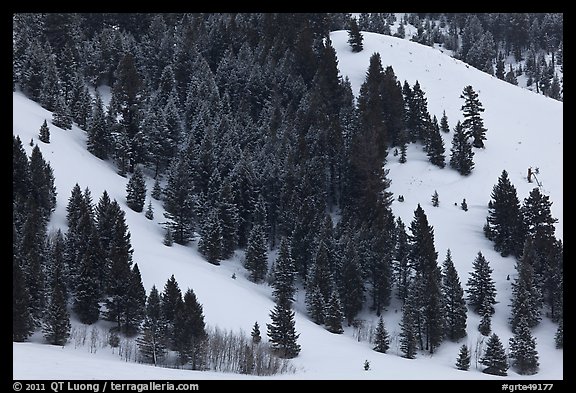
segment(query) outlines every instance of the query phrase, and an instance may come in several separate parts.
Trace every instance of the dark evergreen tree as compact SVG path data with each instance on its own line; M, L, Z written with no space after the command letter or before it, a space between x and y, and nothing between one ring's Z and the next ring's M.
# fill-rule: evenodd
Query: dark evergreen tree
M353 52L359 52L363 50L363 36L359 28L358 23L355 18L351 18L349 22L348 31L348 42L351 47Z
M483 121L481 114L485 110L478 98L478 95L470 85L469 85L464 88L462 95L459 97L465 99L465 103L462 107L463 115L465 119L462 124L465 134L473 139L472 145L477 148L484 148L484 140L487 140L485 135L487 130L484 127Z
M201 236L198 245L198 249L210 264L220 265L220 260L222 245L222 234L220 222L217 212L213 207L208 214L201 228Z
M457 341L466 336L466 326L467 312L466 303L464 297L464 292L452 260L450 249L448 249L446 255L442 268L442 288L445 320L444 324L446 331L446 337L452 341Z
M440 130L445 133L447 133L451 130L450 129L448 122L448 119L446 114L444 110L440 122Z
M56 198L57 192L54 183L55 181L52 169L49 163L45 161L38 145L35 145L32 150L29 163L30 179L30 196L34 201L38 209L41 216L41 220L45 223L49 220L50 214L55 210L56 204Z
M158 177L156 177L151 193L151 197L155 199L156 200L161 200L162 196L162 189L159 182Z
M386 353L390 346L389 339L389 335L386 329L382 316L380 316L378 324L376 330L374 340L375 347L374 345L373 349L378 352Z
M264 281L268 268L267 249L265 236L260 225L255 225L251 231L248 243L244 265L250 273L249 279L257 283Z
M478 331L484 336L489 336L492 330L491 323L492 314L491 309L490 303L488 299L489 298L485 298L483 303L479 311L481 318L478 328Z
M65 345L70 335L71 324L70 321L70 316L67 307L67 301L64 288L63 283L59 282L55 282L52 291L50 300L47 311L44 318L44 322L42 328L43 336L49 344L56 345Z
M479 313L483 307L487 307L490 313L493 314L494 310L493 306L496 302L495 298L496 294L496 290L494 281L491 276L493 270L490 267L489 263L480 251L479 251L473 263L473 270L470 274L467 284L468 301L474 312Z
M504 79L509 83L514 85L518 85L518 81L515 73L513 69L511 63L510 66L509 70L506 74Z
M531 332L528 322L522 318L521 318L516 327L516 333L509 339L510 356L513 360L511 365L520 375L532 375L537 373L539 368L538 355L536 348L536 341Z
M259 325L256 321L251 332L252 342L257 345L258 344L261 342L261 337L262 339L260 332Z
M94 101L91 115L88 120L87 129L88 136L87 145L87 150L99 158L104 159L108 158L112 148L112 139L109 128L106 123L106 116L101 96L97 91Z
M164 339L166 324L162 314L161 303L161 298L159 292L153 284L146 302L146 316L143 324L141 337L137 338L137 342L139 350L144 362L156 365L162 362L167 352Z
M205 366L206 341L208 337L206 330L204 319L203 308L192 289L188 289L184 295L183 300L176 309L174 325L175 339L175 346L180 358L181 365L190 364L193 370L202 370Z
M126 290L125 303L125 307L123 329L128 336L134 336L139 332L140 326L146 314L146 294L143 285L137 262L132 268L128 283Z
M150 200L149 203L147 207L147 209L145 213L145 217L150 220L153 220L154 218L154 216L152 204Z
M488 222L490 227L491 239L494 243L494 249L499 252L504 256L512 255L517 257L521 255L522 249L524 244L525 232L520 203L518 199L516 189L510 182L507 171L503 170L497 184L493 187L488 215Z
M19 264L19 258L14 254L13 259L12 274L13 272L13 308L13 327L12 331L13 337L13 341L18 342L22 342L27 340L34 330L34 322L30 310L30 297L26 285L24 276L21 268Z
M487 342L485 351L479 363L487 367L481 372L488 374L503 376L507 376L508 365L505 351L499 338L496 333L492 333Z
M137 212L142 212L144 205L147 191L144 176L142 170L140 166L136 166L133 174L127 184L126 189L127 194L126 199L128 207Z
M322 324L325 322L326 312L326 303L323 296L319 285L315 285L309 284L306 289L306 295L305 300L306 304L306 308L313 322L317 324Z
M563 348L563 319L560 319L558 327L554 337L555 342L555 346L558 350Z
M234 200L233 185L229 176L223 180L219 193L218 211L220 220L222 237L221 258L226 259L230 258L233 254L238 245L239 212Z
M418 290L413 282L409 287L406 300L402 308L402 316L400 324L401 330L399 334L400 340L400 349L403 353L403 357L410 359L415 359L418 347L419 321L418 298Z
M326 311L325 322L327 330L332 333L339 334L343 333L342 322L344 316L343 315L342 308L339 296L336 290L334 289L331 294L327 302L326 307Z
M276 302L274 309L270 313L271 323L267 325L267 333L272 349L279 357L289 359L298 356L301 348L297 341L300 335L296 333L294 319L295 313L291 308L291 301L282 298L280 302Z
M50 131L46 121L45 119L44 121L40 128L39 133L39 140L45 143L50 143Z
M361 264L358 252L355 246L354 237L346 239L344 252L341 263L340 294L344 316L349 326L351 325L357 314L361 311L365 297L364 293L365 289L362 274Z
M425 149L430 162L435 165L441 168L445 168L445 149L444 144L437 121L435 115L430 123L429 121L429 130L427 134L427 138L425 144Z
M437 207L439 206L439 196L436 190L435 190L432 196L431 203L432 201L432 206Z
M53 113L52 120L53 125L60 128L64 130L72 130L72 117L70 108L66 102L63 96L59 96L56 102L55 109Z
M518 261L516 267L518 275L512 285L512 291L511 314L510 321L513 334L517 333L520 322L527 324L530 329L538 325L541 319L540 312L542 305L542 294L535 275L534 269L534 265L537 259L534 239L528 238L525 243L523 254Z
M170 247L173 245L173 241L172 232L170 228L166 228L165 230L165 234L163 240L163 244L169 247Z
M75 293L73 305L73 310L76 314L81 322L85 324L93 324L100 318L100 300L102 295L100 277L100 266L104 257L98 235L93 229L86 248L86 249L80 261L80 268L79 273L75 287Z
M461 123L459 121L455 127L455 131L452 142L450 161L450 166L462 175L466 176L470 174L474 166L473 158L474 154L472 146L469 142Z
M409 249L410 249L408 236L404 223L399 216L396 220L396 242L394 270L395 278L397 289L397 297L404 303L407 296L409 283L411 276L411 270L409 264Z
M192 239L194 227L194 202L192 190L193 184L191 172L190 162L183 153L173 160L171 167L168 174L167 184L164 190L164 215L169 221L165 224L171 231L174 241L179 244L185 245Z
M470 359L471 357L470 352L466 344L463 344L460 348L459 356L458 357L456 362L456 366L459 370L468 371L470 366Z
M166 333L165 338L168 348L175 349L174 323L175 323L177 309L182 301L182 294L174 275L172 275L165 284L161 297L161 314L166 324Z
M405 101L408 107L406 113L406 126L409 132L411 142L418 142L426 143L429 137L430 124L431 120L428 110L427 100L423 91L418 81L417 80L409 93L405 86L403 90L405 97Z
M293 301L296 288L295 287L295 278L296 272L293 260L291 256L291 252L288 239L283 239L280 244L278 255L274 265L273 281L272 285L273 289L272 295L277 303L281 302L285 300L289 301Z

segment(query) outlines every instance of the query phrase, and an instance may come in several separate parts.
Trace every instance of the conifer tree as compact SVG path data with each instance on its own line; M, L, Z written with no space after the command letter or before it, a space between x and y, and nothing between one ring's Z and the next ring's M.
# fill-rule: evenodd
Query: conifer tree
M473 158L474 154L471 143L469 143L461 123L458 121L455 127L455 132L452 141L451 154L449 163L452 168L458 171L461 175L466 176L470 174L474 166Z
M279 357L289 359L298 356L301 348L297 341L300 335L296 333L294 319L295 313L291 308L291 302L282 298L280 302L276 302L274 309L270 313L271 323L267 325L267 333L272 349Z
M190 160L183 154L181 154L173 160L168 173L167 185L164 189L164 207L165 211L164 215L168 220L166 226L171 229L173 239L178 244L186 245L192 239L194 228L194 200L192 190L193 184L191 171Z
M104 258L99 238L95 230L92 230L86 249L80 261L80 267L76 285L73 306L73 310L76 314L81 322L85 324L93 324L100 318L100 302L102 294L101 289L102 286L99 280L100 266L101 262Z
M487 367L481 372L488 374L503 376L507 376L508 365L506 355L500 339L496 333L492 333L487 342L485 351L480 361L480 363Z
M30 310L30 297L25 282L24 276L21 268L18 262L19 258L15 255L13 258L12 275L13 273L13 297L13 308L12 306L13 314L13 330L12 328L13 341L18 342L22 342L27 340L34 330L34 322Z
M378 351L376 352L386 353L390 346L389 343L389 335L386 329L382 316L380 316L378 324L376 330L374 340L374 345L373 350Z
M517 257L521 255L524 244L525 231L520 204L517 195L516 189L510 182L507 171L503 170L498 180L492 191L488 215L488 221L490 228L491 239L494 243L494 249L503 256L513 255Z
M142 329L142 336L136 339L140 353L146 363L157 365L162 362L166 354L165 335L166 323L163 317L161 309L161 298L159 292L153 284L146 302L146 315Z
M440 130L445 133L447 133L451 130L450 129L448 122L448 118L444 109L440 122Z
M161 200L162 196L162 189L159 182L158 177L156 177L151 193L151 197L155 199L156 200Z
M512 332L516 333L519 325L521 321L527 324L530 329L538 325L541 319L540 313L540 309L542 305L542 294L535 276L534 267L537 258L537 254L535 248L535 242L533 238L528 238L525 243L523 254L517 262L516 267L518 274L515 280L512 284L512 292L511 315L510 320Z
M272 282L273 291L272 295L277 303L283 300L293 301L295 292L295 278L296 272L293 260L291 256L291 252L288 239L283 239L280 244L278 255L274 265L273 284Z
M459 355L457 359L456 364L457 369L465 371L468 371L470 366L470 352L466 344L463 344L460 348L460 350Z
M306 294L305 301L307 310L313 322L320 325L325 322L326 310L326 304L319 285L308 285L306 290Z
M334 289L331 294L327 302L326 307L326 311L325 322L327 330L332 333L339 334L343 333L342 323L343 315L342 309L339 296L336 290Z
M478 327L478 331L484 336L489 336L492 330L491 325L491 321L492 315L490 303L488 299L489 298L485 298L483 303L479 311L480 316L481 314L481 319Z
M128 207L137 212L142 212L144 205L146 197L146 185L141 167L137 166L133 174L127 184L126 189L127 194L126 199Z
M464 292L452 260L450 249L448 249L446 255L442 268L442 287L444 310L446 337L452 341L457 341L466 336L466 328L467 310L464 296Z
M344 253L341 264L341 270L340 289L341 301L344 315L349 327L357 314L361 311L365 297L364 292L364 281L362 277L362 272L358 253L355 246L354 237L346 239Z
M351 47L353 52L359 52L363 50L363 36L359 28L358 23L355 18L351 18L349 22L348 33L348 42Z
M142 320L146 317L146 295L138 265L136 262L132 268L126 290L125 301L125 310L123 318L124 322L123 331L129 336L135 336L139 331Z
M258 322L255 322L255 323L251 332L252 342L255 344L259 344L261 341L261 336Z
M250 271L250 279L254 282L258 283L263 281L266 275L268 262L267 257L267 249L265 236L260 225L255 225L251 231L248 243L244 265Z
M51 296L46 315L45 315L42 329L44 337L49 344L56 345L65 345L70 335L71 324L70 321L70 316L67 307L67 300L65 294L64 287L61 282L55 282L52 291Z
M64 130L72 130L72 117L70 108L63 97L61 95L57 100L55 109L53 113L52 122L53 125L60 128Z
M555 346L558 350L563 348L563 319L560 319L557 330L555 334L554 341L555 339Z
M445 151L444 142L441 135L436 117L435 115L429 123L429 129L427 134L427 138L425 142L425 150L429 159L432 164L437 166L441 168L445 168Z
M409 288L406 300L402 308L402 316L400 326L401 330L399 335L400 337L400 348L405 358L411 359L415 359L418 346L419 315L418 304L418 292L413 282L409 287Z
M202 370L204 367L204 355L205 357L207 334L204 319L203 308L192 289L188 289L184 295L182 303L176 309L174 327L174 331L175 345L180 357L181 364L190 364L193 370Z
M145 213L145 217L150 220L153 220L154 218L154 214L152 205L151 200L150 200Z
M396 240L395 259L394 270L397 289L397 297L404 303L407 296L409 283L411 275L411 270L409 264L409 240L404 223L399 216L396 220Z
M511 365L520 375L532 375L537 373L539 368L538 355L536 348L536 340L532 335L527 321L521 318L516 328L516 333L509 339L510 351L510 356L513 360Z
M463 115L465 119L462 124L465 134L473 139L472 145L477 148L484 148L484 140L486 140L486 130L483 123L483 120L480 115L485 110L478 98L478 95L470 85L469 85L464 88L461 98L465 99L465 103L462 107Z
M39 133L39 140L45 143L50 143L50 131L46 121L45 119L44 121L40 128Z
M439 205L439 196L436 190L435 190L432 196L432 201L431 199L432 204L434 207L438 207Z
M217 212L213 207L208 214L201 228L201 237L198 243L198 249L210 264L220 265L220 260L222 245L222 235L219 217Z
M496 294L495 284L491 276L493 270L490 267L489 263L480 251L479 251L473 263L473 270L470 274L467 284L467 288L466 292L468 293L467 299L475 313L480 313L482 307L487 307L491 315L495 312L493 306L496 302L495 298Z
M166 228L163 240L163 244L169 247L170 247L173 245L173 241L172 232L170 228Z
M161 315L166 324L166 330L165 339L168 348L175 349L174 325L176 317L177 310L182 300L182 294L174 275L171 276L165 284L161 297Z

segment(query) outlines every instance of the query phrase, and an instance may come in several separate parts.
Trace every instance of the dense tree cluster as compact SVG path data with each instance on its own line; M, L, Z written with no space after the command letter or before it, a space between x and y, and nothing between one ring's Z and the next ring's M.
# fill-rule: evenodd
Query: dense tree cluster
M430 114L424 89L418 81L400 83L392 67L384 65L379 53L373 53L357 98L353 94L350 81L339 74L336 54L329 37L330 30L350 29L352 50L362 51L362 30L388 32L395 19L394 14L361 14L357 21L348 14L299 13L241 14L22 14L14 14L13 86L54 113L51 125L69 130L74 124L87 133L87 150L99 159L111 161L126 180L126 205L134 211L143 212L147 197L146 176L155 178L151 196L164 207L165 245L187 245L197 240L198 249L208 262L218 265L244 248L246 275L255 283L272 282L275 304L266 327L274 352L287 359L300 353L292 306L296 287L302 287L309 318L338 335L366 308L381 317L395 292L402 303L400 349L407 358L414 358L419 350L434 353L444 339L458 341L466 335L466 312L463 291L448 249L443 267L438 266L433 229L419 204L408 228L390 210L393 200L386 165L391 151L400 151L399 162L405 162L408 143L420 144L433 166L446 167L444 139L451 130L445 113ZM113 322L116 332L139 336L142 357L157 365L168 350L178 351L181 365L205 369L206 336L201 307L192 289L182 294L173 276L160 294L154 287L147 297L133 253L124 211L105 191L95 205L89 190L74 186L67 204L67 232L48 237L47 223L56 203L53 172L36 145L28 158L19 138L13 137L14 247L13 271L14 341L23 341L41 325L47 341L60 345L68 338L70 311L83 323L91 324L103 318ZM562 243L555 239L549 199L536 188L521 206L505 171L493 192L485 232L499 253L519 258L519 277L514 286L512 326L515 332L523 320L533 328L539 310L546 305L554 322L562 323ZM460 14L444 18L449 34L416 24L417 14L411 14L422 42L453 39L460 57L483 67L493 56L484 52L494 42L522 52L528 43L504 36ZM464 88L463 122L455 124L449 166L465 176L473 170L473 148L484 148L486 130L480 116L483 109L471 85ZM469 305L483 317L482 331L488 335L495 295L487 261L479 252L467 287ZM375 345L383 353L389 346L383 320ZM49 144L50 134L46 121L39 128L39 140ZM552 53L562 44L546 24ZM111 87L111 102L104 103L97 88ZM269 267L268 251L278 249L278 256ZM154 220L151 200L145 216ZM535 296L538 288L538 303L524 301ZM530 342L528 337L519 337L518 343Z

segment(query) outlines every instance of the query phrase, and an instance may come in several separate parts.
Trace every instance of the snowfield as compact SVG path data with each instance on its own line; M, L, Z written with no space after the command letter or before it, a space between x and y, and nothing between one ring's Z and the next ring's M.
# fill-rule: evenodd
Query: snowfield
M422 206L434 231L439 264L443 263L448 248L464 288L476 256L480 250L490 263L497 289L496 312L492 319L492 330L497 333L506 348L512 335L509 325L511 285L515 276L515 261L512 257L502 258L483 234L491 192L503 170L507 171L522 203L536 184L526 181L527 168L539 168L538 180L542 183L541 191L550 197L552 214L557 219L556 236L563 239L563 103L507 83L473 68L436 49L405 40L373 33L364 33L364 50L358 54L351 51L346 30L331 33L332 44L337 51L340 74L349 78L356 95L364 81L371 54L380 52L383 67L392 66L401 85L406 80L412 86L418 81L427 98L429 113L439 118L446 112L451 129L463 118L461 93L466 85L472 85L486 111L482 115L487 132L484 150L475 149L475 166L470 176L464 178L447 166L441 169L429 163L421 145L409 144L406 163L401 165L391 152L387 164L393 195L404 195L405 202L393 201L392 210L408 227L418 203ZM290 360L295 372L266 377L160 368L127 361L115 350L104 344L108 323L102 320L88 329L72 319L76 335L65 347L45 345L38 334L25 343L13 343L13 379L140 379L145 380L196 379L426 379L449 380L466 379L503 381L512 380L563 380L563 350L554 349L556 325L546 318L533 330L540 362L539 374L523 377L510 368L507 378L483 374L474 353L483 337L477 330L479 316L469 312L467 324L468 336L459 343L444 342L433 356L421 352L412 360L401 357L398 339L401 310L395 298L383 315L391 339L390 350L385 354L374 352L365 337L371 325L376 326L376 317L367 311L360 315L365 327L362 331L346 326L344 334L336 335L313 323L305 313L304 291L296 293L296 328L302 350L297 358ZM31 153L30 139L39 145L45 159L53 168L59 200L48 230L66 229L66 206L72 189L77 182L82 190L88 187L96 204L104 190L124 208L131 236L134 263L138 263L147 293L154 284L160 291L173 273L183 293L191 287L202 304L207 325L248 334L257 321L264 341L270 311L274 306L269 285L250 283L241 262L242 252L216 266L207 263L196 249L196 245L167 247L162 244L164 219L161 203L153 199L154 219L150 220L128 208L125 199L127 178L120 177L111 163L98 159L86 150L86 133L75 126L67 131L51 125L52 114L16 91L13 95L13 134L19 135L27 152ZM465 342L472 350L471 369L467 372L454 368L459 348ZM51 144L38 141L38 131L45 118L50 123ZM453 132L443 135L448 162ZM441 205L433 207L430 198L436 189ZM87 343L79 345L82 328L86 331ZM464 197L469 209L466 213L459 206ZM363 370L366 359L370 364L370 371ZM149 193L154 181L147 177ZM90 345L90 335L96 336L94 345Z

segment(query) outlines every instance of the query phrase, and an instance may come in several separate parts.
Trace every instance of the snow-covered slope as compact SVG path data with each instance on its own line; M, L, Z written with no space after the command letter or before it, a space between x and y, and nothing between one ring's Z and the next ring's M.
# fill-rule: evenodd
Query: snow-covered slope
M507 170L522 201L536 184L526 182L527 167L538 167L542 190L553 201L552 212L558 220L556 236L562 238L563 191L562 120L563 104L506 83L467 66L435 49L404 40L372 33L364 33L364 51L351 53L345 30L331 33L332 43L337 52L341 74L349 77L356 94L364 79L371 54L380 51L383 66L392 65L399 80L413 85L417 79L427 96L429 113L440 118L445 109L451 128L462 118L460 94L466 85L472 85L485 109L483 116L487 132L486 150L476 151L474 172L467 178L448 168L440 169L429 164L420 146L409 145L406 165L399 164L392 154L388 157L392 192L405 195L405 203L393 202L394 213L410 224L418 202L422 206L435 230L436 249L441 264L449 247L463 285L466 281L476 254L481 250L493 268L498 292L492 327L506 347L511 334L507 321L509 314L510 283L505 276L515 276L514 259L500 257L484 237L482 231L491 191L503 169ZM58 203L50 228L65 228L65 208L72 188L77 182L83 190L88 186L96 203L104 189L124 207L134 250L133 260L138 263L147 292L155 284L160 290L173 273L182 289L192 288L203 305L207 325L249 333L255 321L260 324L265 339L265 329L273 303L269 286L248 281L238 256L217 266L205 262L193 245L167 247L162 244L162 207L158 201L152 200L155 216L152 221L124 206L126 179L118 175L112 165L91 155L85 149L86 133L75 127L67 132L51 125L51 144L42 144L36 137L44 118L50 123L51 114L16 91L13 95L13 133L20 135L27 152L31 153L30 139L39 144L44 157L53 167L58 195ZM302 350L299 356L291 361L297 372L270 378L311 379L505 379L484 374L473 363L470 372L458 371L454 366L460 345L465 342L474 349L480 336L477 330L478 317L470 313L468 320L468 337L460 343L444 343L434 355L419 354L415 360L401 358L398 344L398 324L401 314L398 304L394 302L383 315L392 340L388 354L375 353L368 342L356 340L353 328L347 328L344 335L334 335L310 321L304 313L296 312L296 325ZM18 379L123 379L219 379L219 373L170 370L124 362L107 347L93 353L85 346L48 347L33 340L29 343L13 343L13 378ZM555 325L544 317L542 323L534 329L540 360L540 372L535 376L521 376L510 370L507 379L563 379L562 351L554 348ZM430 201L434 189L439 193L440 207L433 208ZM301 291L297 296L297 311L302 309L304 295ZM444 136L448 156L452 137L451 132ZM458 206L465 197L470 211L464 212ZM366 312L361 317L372 323L373 316ZM363 369L365 360L370 361L370 372ZM241 378L227 373L223 378Z

